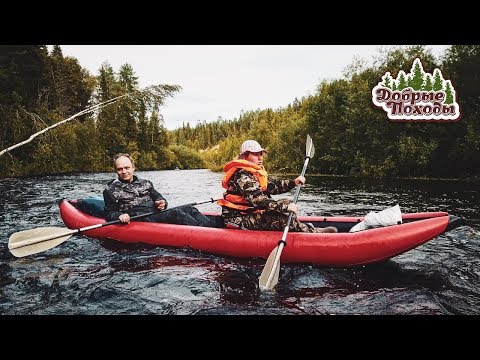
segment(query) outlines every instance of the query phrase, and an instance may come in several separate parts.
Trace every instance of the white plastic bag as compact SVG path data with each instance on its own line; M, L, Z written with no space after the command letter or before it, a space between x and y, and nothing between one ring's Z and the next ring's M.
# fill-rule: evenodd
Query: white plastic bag
M394 225L402 223L402 216L400 208L398 204L394 206L386 209L379 212L371 212L366 215L363 221L360 222L351 228L349 232L355 232L365 230L371 228L387 226Z

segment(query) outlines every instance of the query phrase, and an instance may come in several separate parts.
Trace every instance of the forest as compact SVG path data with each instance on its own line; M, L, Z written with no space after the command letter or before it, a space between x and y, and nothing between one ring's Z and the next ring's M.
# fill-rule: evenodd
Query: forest
M276 109L269 108L243 112L237 118L198 123L194 126L187 122L177 129L166 130L161 112L166 99L182 91L180 86L173 84L157 84L141 90L134 68L127 63L114 70L106 59L96 74L90 74L76 58L64 56L60 45L56 45L49 51L47 45L0 45L0 164L3 170L0 178L83 172L112 171L111 159L117 152L128 152L135 158L138 170L187 169L208 168L214 171L222 171L223 165L237 155L240 145L244 140L254 138L270 151L265 160L269 173L284 174L298 173L303 163L306 134L311 136L316 147L315 156L309 163L309 174L386 178L390 177L461 178L478 178L480 159L480 45L450 45L438 60L423 45L397 47L377 54L372 66L361 60L353 60L340 79L321 81L313 95L298 94L293 102ZM421 60L424 72L434 75L436 68L453 85L461 116L457 122L401 122L388 120L386 112L372 104L372 90L388 71L391 78L410 73L416 58ZM52 128L20 146L10 149L13 145L24 142L33 135L75 115L73 119ZM402 87L418 87L415 76L404 78ZM427 90L435 86L434 76L422 85ZM452 102L452 93L449 87L447 94Z

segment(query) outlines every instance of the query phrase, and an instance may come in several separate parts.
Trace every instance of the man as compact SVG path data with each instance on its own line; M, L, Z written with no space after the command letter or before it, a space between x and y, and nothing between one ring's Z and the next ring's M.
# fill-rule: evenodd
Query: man
M219 200L218 204L222 206L222 214L226 226L257 230L276 230L283 231L288 220L289 212L294 212L289 228L293 232L337 232L337 228L331 227L317 229L310 223L306 224L299 221L296 216L298 209L294 202L286 198L275 200L270 196L290 191L299 184L305 185L305 179L302 175L292 180L270 180L263 164L263 154L268 153L256 140L247 140L241 146L238 159L231 161L224 166L225 173L221 184L226 190L224 194L224 199Z
M119 220L123 223L129 223L131 216L152 212L157 210L160 212L138 219L142 221L179 224L197 226L216 227L216 223L205 216L192 206L186 206L169 210L164 212L160 211L167 209L168 203L164 197L155 189L152 182L148 180L142 179L134 175L135 167L133 159L127 154L116 154L113 160L114 169L119 177L108 182L103 194L105 205L106 218L108 221Z

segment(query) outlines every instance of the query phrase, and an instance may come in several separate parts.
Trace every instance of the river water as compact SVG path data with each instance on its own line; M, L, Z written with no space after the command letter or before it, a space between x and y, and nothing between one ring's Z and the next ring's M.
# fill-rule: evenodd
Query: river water
M1 205L0 210L0 315L112 315L117 314L140 315L367 315L405 315L480 314L480 219L478 213L480 198L480 182L444 180L362 180L346 178L307 176L307 184L302 189L298 202L300 215L364 215L370 211L378 211L399 203L402 212L443 211L466 218L468 223L388 261L370 265L345 268L333 268L301 264L281 264L280 280L272 293L258 290L258 278L265 264L265 259L238 259L208 254L189 249L162 248L137 244L129 245L105 240L101 241L77 234L51 250L17 259L8 250L9 236L18 231L48 226L64 226L58 211L58 200L100 196L107 181L114 177L114 173L80 173L70 175L0 180ZM221 197L221 174L203 170L182 170L178 171L138 171L136 175L152 180L157 189L169 200L169 207ZM217 204L208 203L196 206L202 211L220 211ZM293 192L284 195L293 198Z

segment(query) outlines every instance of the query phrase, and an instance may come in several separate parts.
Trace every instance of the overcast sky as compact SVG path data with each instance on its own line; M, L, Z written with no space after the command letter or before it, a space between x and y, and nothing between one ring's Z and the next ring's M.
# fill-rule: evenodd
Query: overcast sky
M380 48L391 47L384 45L61 45L64 56L71 56L77 58L81 66L89 70L92 75L98 75L98 70L104 61L108 61L116 73L125 62L131 65L139 79L140 87L157 84L174 84L182 86L182 90L167 100L165 105L159 110L164 115L165 127L170 130L180 127L184 121L194 125L199 121L214 121L220 116L224 119L238 118L241 111L285 107L295 99L315 93L316 88L322 80L341 79L344 69L353 62L355 57L363 59L370 65ZM438 59L448 45L427 45Z

